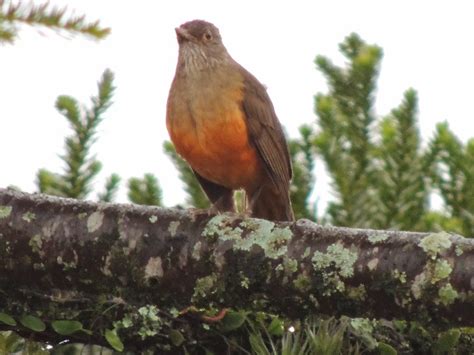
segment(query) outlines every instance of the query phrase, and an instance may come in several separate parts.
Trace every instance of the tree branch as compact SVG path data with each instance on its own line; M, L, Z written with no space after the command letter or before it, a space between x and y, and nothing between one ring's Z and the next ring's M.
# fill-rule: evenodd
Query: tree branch
M443 327L459 325L474 326L474 312L465 311L474 307L474 240L444 233L417 233L324 227L303 219L293 223L276 223L227 214L214 216L185 210L118 204L94 203L0 189L0 311L15 315L41 312L42 320L81 318L81 312L93 312L87 306L106 302L133 305L154 305L164 314L172 314L192 306L202 310L217 310L225 308L262 310L294 318L302 318L312 314L325 314L414 320ZM95 319L90 314L84 319Z

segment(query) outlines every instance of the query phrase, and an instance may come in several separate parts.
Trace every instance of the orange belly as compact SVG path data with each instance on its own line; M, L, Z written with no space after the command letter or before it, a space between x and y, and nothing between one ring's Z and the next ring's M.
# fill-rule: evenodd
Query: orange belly
M191 125L179 125L167 124L171 137L177 151L190 165L201 176L215 183L231 189L245 188L249 189L258 184L262 171L262 167L256 151L249 143L246 123L243 114L240 109L227 112L220 112L220 117L210 117L204 113L199 120L193 121ZM187 121L184 117L180 118L176 117L182 123Z

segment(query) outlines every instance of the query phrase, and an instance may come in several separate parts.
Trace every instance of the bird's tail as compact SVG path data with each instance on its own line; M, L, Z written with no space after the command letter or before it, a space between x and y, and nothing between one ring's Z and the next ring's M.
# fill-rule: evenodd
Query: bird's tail
M276 221L294 221L294 215L288 189L279 189L273 184L265 184L261 189L255 199L251 203L252 217Z

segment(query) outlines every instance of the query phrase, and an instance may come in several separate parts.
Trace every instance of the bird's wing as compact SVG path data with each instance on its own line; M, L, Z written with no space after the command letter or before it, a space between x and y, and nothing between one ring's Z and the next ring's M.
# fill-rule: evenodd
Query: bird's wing
M289 181L292 176L292 169L288 147L281 125L276 115L273 105L265 88L252 74L239 65L244 81L244 92L242 106L244 112L246 116L250 140L254 145L263 161L271 179L278 187L287 191Z

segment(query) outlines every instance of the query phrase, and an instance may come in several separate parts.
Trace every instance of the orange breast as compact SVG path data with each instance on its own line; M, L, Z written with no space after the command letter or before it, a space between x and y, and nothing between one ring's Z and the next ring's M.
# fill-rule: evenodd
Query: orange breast
M169 103L168 109L167 124L170 135L178 153L190 164L192 168L205 178L215 183L232 189L243 188L250 188L258 183L263 170L255 149L249 142L245 116L240 107L241 98L240 94L241 90L233 90L229 92L225 91L214 97L206 95L196 97L185 105Z

